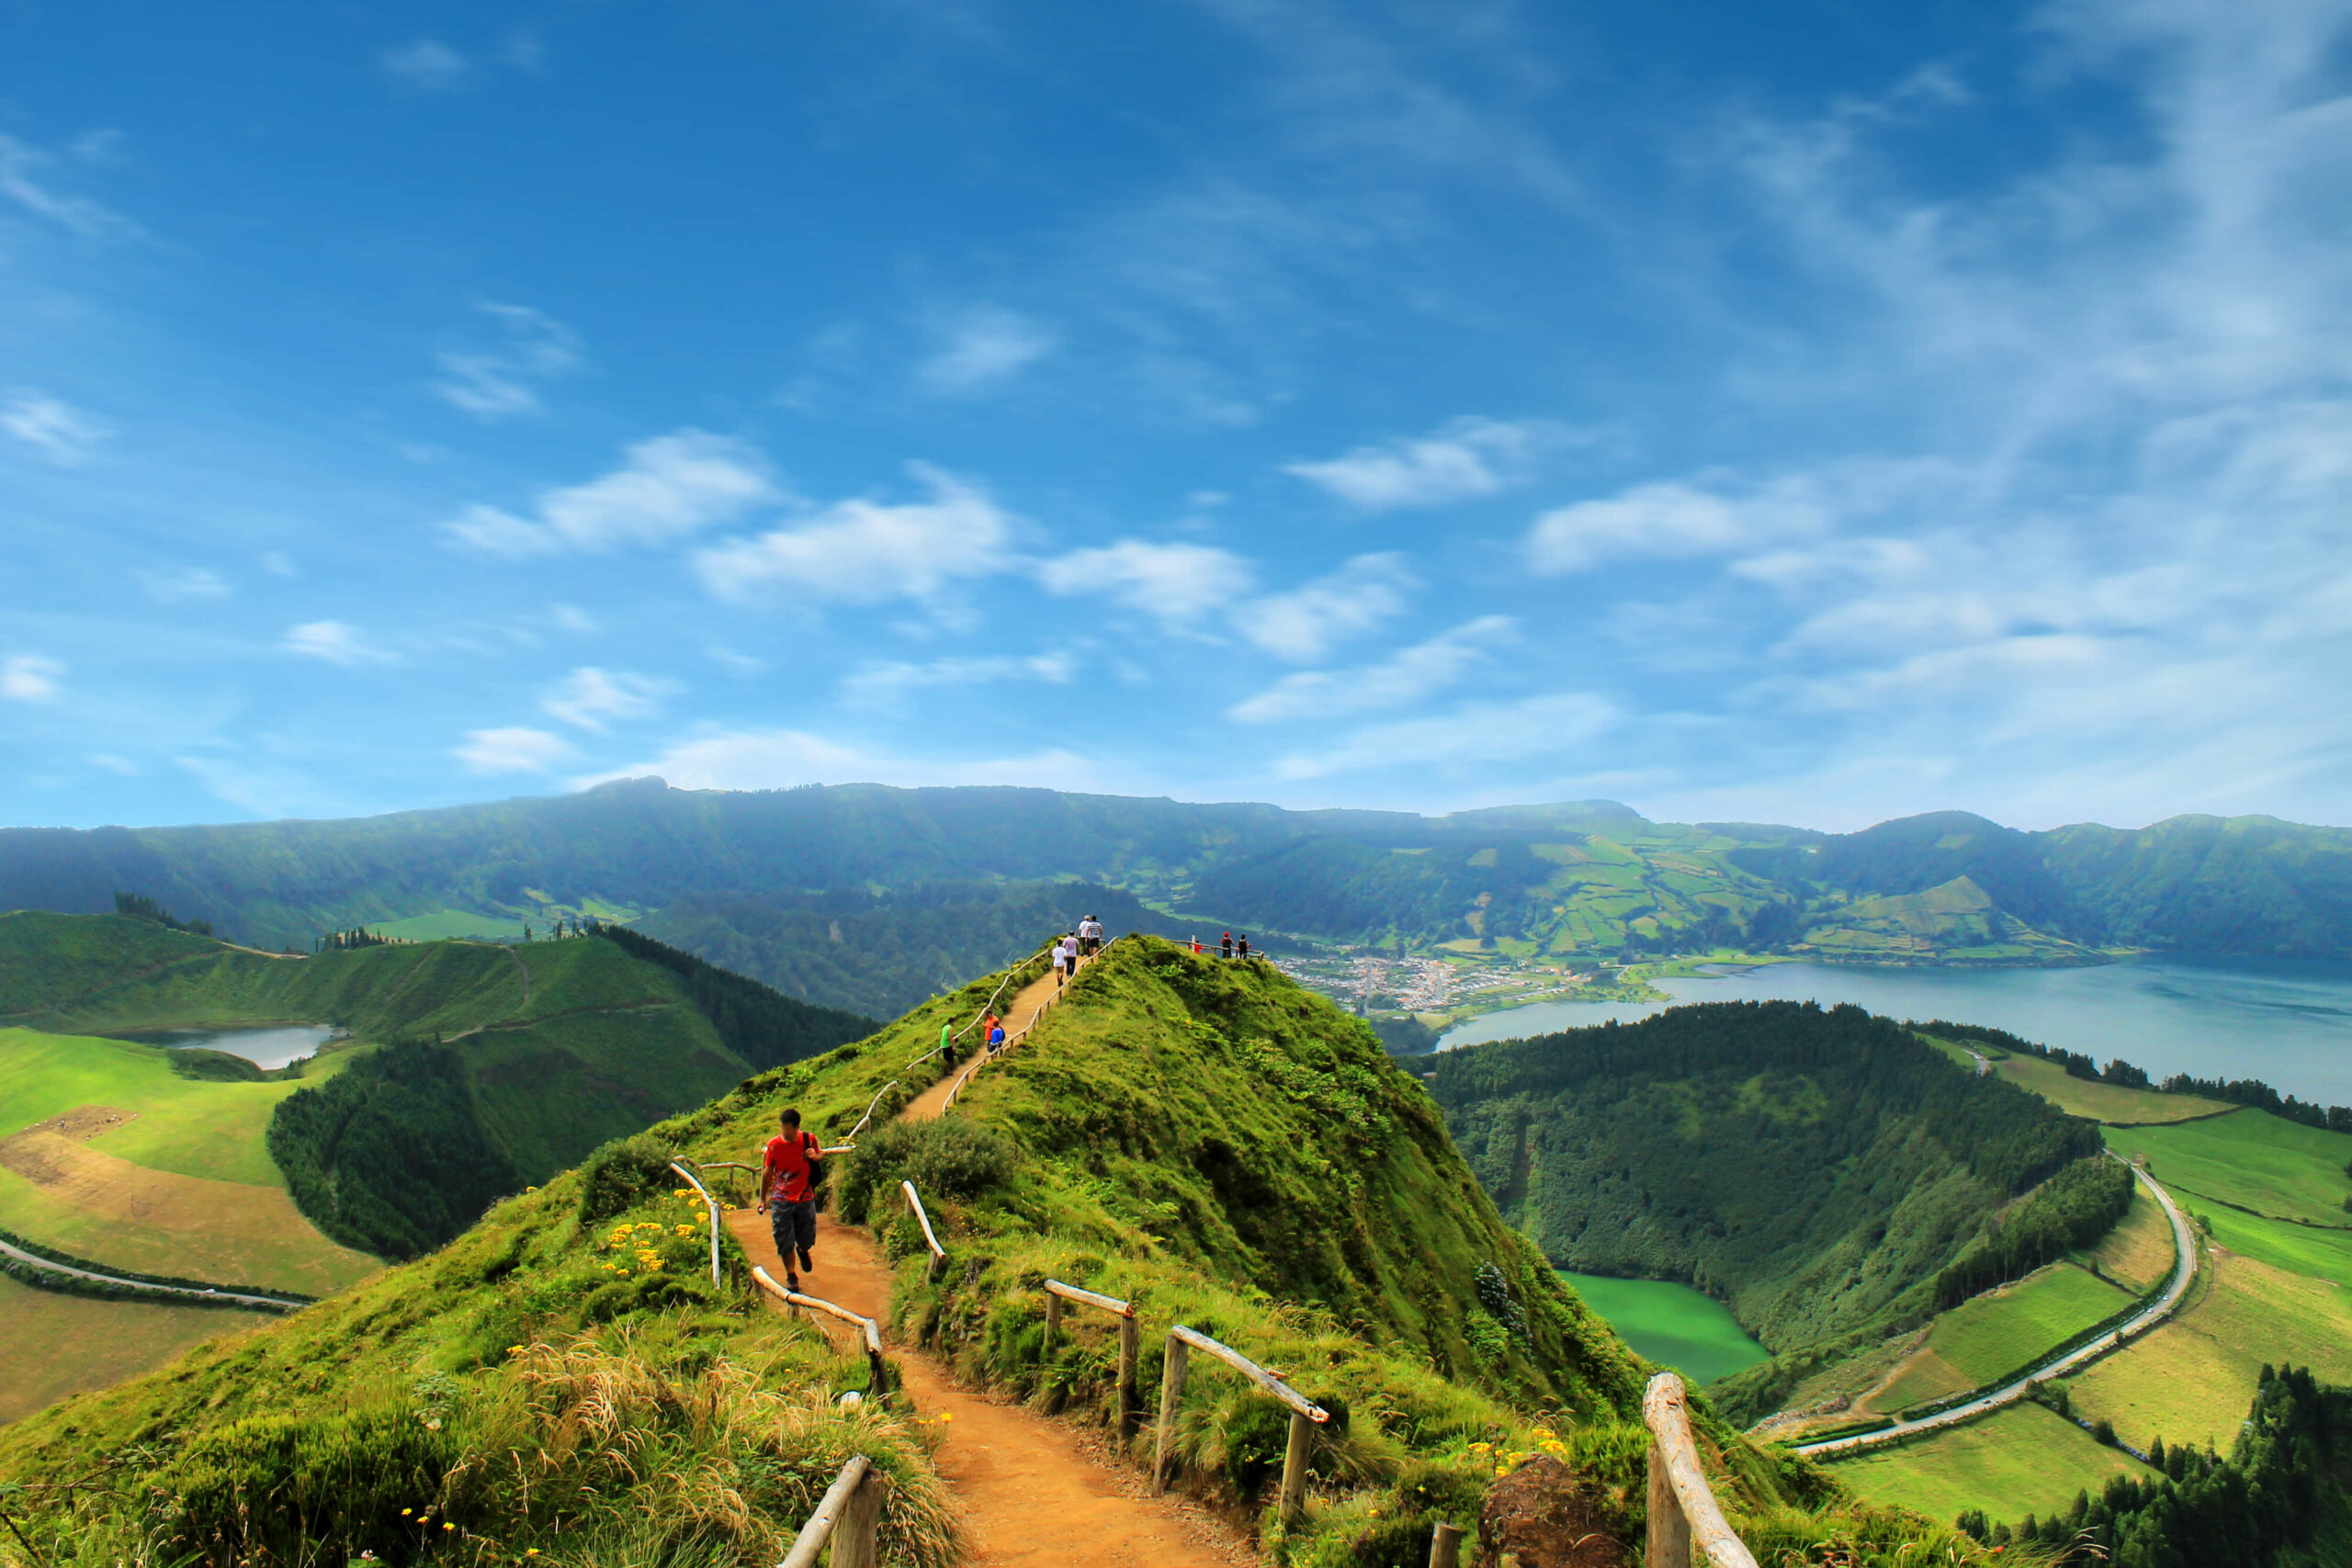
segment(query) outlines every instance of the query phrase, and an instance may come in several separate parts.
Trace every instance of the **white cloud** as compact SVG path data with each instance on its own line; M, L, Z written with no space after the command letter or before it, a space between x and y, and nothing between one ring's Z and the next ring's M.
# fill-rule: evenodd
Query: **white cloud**
M1208 613L1227 608L1249 592L1255 581L1250 564L1223 548L1189 543L1126 539L1107 546L1068 551L1043 562L1038 569L1039 579L1049 591L1061 595L1094 594L1149 614L1171 625L1190 624Z
M580 485L541 491L528 518L481 504L441 525L443 536L458 545L489 555L519 559L573 551L605 552L628 546L658 547L726 521L776 495L762 454L746 442L687 428L630 446L622 467Z
M284 552L277 551L266 551L258 558L258 563L264 571L279 578L291 578L299 575L299 569L290 556Z
M56 660L38 655L19 654L0 660L0 696L13 701L32 702L49 701L57 694L59 683L65 672L65 667Z
M36 172L57 162L56 156L5 133L0 133L0 193L33 213L86 239L135 236L139 227L94 199L61 195L36 177Z
M1584 501L1544 513L1532 525L1523 547L1529 566L1541 574L1559 574L1590 570L1611 560L1629 558L1679 558L1741 552L1785 539L1820 533L1831 524L1835 509L1811 477L1799 477L1736 491L1727 483L1710 488L1677 481L1641 484L1607 498Z
M134 574L148 595L159 604L170 604L187 601L225 598L231 592L230 585L219 573L204 568L187 567L167 570L141 570Z
M711 729L674 743L651 759L572 782L581 788L615 778L659 775L679 789L771 790L808 783L872 783L907 786L968 784L1025 784L1069 790L1101 789L1108 781L1083 757L1059 750L1009 759L957 755L943 760L918 759L872 751L804 731Z
M964 312L944 328L945 344L920 368L919 378L928 390L947 394L971 393L1010 378L1055 350L1059 341L1051 331L1029 318L999 308L982 307Z
M1394 770L1432 769L1441 773L1457 773L1473 765L1505 763L1561 755L1592 739L1616 721L1616 709L1605 699L1581 692L1533 696L1510 703L1471 703L1439 716L1360 728L1326 750L1287 754L1277 762L1277 773L1287 781L1317 778L1338 773Z
M562 722L594 731L602 731L608 721L623 721L650 717L660 713L660 700L676 690L675 682L626 671L607 671L596 667L578 667L541 697L541 708Z
M382 69L403 86L419 92L436 93L455 91L469 85L474 73L470 62L457 51L440 40L427 38L383 51L378 59Z
M548 773L574 753L571 746L559 735L536 728L516 727L469 730L464 742L451 750L451 754L475 773Z
M94 752L89 755L87 760L94 765L122 776L136 776L141 772L138 765L127 759L112 753Z
M592 635L599 629L599 625L593 615L578 606L567 604L557 604L550 608L550 619L561 629L580 635Z
M1400 651L1377 663L1347 671L1295 672L1228 710L1227 716L1244 723L1327 719L1411 705L1459 682L1486 661L1489 649L1512 637L1517 626L1511 616L1484 616Z
M38 450L48 461L62 467L74 467L89 461L109 433L86 414L55 398L26 389L13 392L0 405L0 431Z
M500 325L502 341L494 349L443 352L437 357L447 378L431 383L431 390L461 411L486 423L544 412L537 386L578 369L582 355L578 336L570 327L541 311L521 305L485 303L479 307Z
M840 682L840 697L845 705L881 709L895 709L917 690L978 684L1007 680L1034 680L1066 685L1077 675L1077 660L1068 653L1026 656L953 657L927 662L877 662L863 665Z
M1285 660L1305 660L1320 657L1334 644L1368 631L1405 610L1407 592L1416 585L1401 554L1386 553L1356 557L1337 572L1289 592L1261 597L1235 609L1234 627L1253 644Z
M357 628L345 622L329 619L298 625L288 629L280 645L288 651L350 668L393 661L394 653L381 645L369 642Z
M1561 427L1542 422L1507 422L1466 415L1448 423L1429 435L1359 446L1333 459L1287 464L1283 471L1309 481L1366 511L1435 505L1490 496L1523 480L1543 447L1568 435Z
M836 502L806 521L761 535L718 542L695 553L695 567L710 594L724 600L747 604L775 598L868 604L897 597L933 598L957 582L1005 570L1014 520L978 487L929 465L916 463L908 471L932 491L930 500L893 505L860 498Z

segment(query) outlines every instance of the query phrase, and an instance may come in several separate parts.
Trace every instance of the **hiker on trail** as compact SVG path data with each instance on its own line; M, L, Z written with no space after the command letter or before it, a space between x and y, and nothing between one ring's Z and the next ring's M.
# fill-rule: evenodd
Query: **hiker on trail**
M954 1047L952 1026L943 1022L939 1052L943 1055L945 1067L952 1069L957 1065L957 1057Z
M1068 936L1056 941L1051 949L1051 960L1057 990L1061 988L1066 982L1075 943L1074 937Z
M1237 948L1238 955L1240 959L1247 960L1250 955L1250 942L1245 933L1238 941Z
M1104 929L1095 915L1088 915L1080 923L1078 930L1080 951L1083 955L1091 957L1101 950Z
M1224 933L1220 946L1220 957L1228 960L1232 958L1234 944L1230 931Z
M821 1178L822 1148L816 1137L801 1129L801 1115L796 1108L781 1111L779 1134L765 1145L759 1193L759 1206L769 1215L775 1247L784 1268L786 1289L797 1292L799 1270L814 1270L812 1251L816 1236L816 1185Z
M1193 955L1200 955L1203 950L1201 941L1195 936L1188 939Z
M1001 1022L991 1025L989 1035L988 1047L991 1055L1001 1051L1006 1042L1006 1032Z

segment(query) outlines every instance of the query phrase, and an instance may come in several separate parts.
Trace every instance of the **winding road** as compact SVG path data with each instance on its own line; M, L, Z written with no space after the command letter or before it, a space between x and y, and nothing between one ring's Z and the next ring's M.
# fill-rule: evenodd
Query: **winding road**
M2133 1175L2165 1211L2173 1229L2177 1253L2174 1272L2163 1293L2144 1310L2114 1330L2041 1364L2006 1385L1951 1410L1865 1433L1795 1446L1795 1451L1811 1458L1838 1455L1958 1424L2022 1398L2036 1382L2070 1371L2109 1351L2120 1340L2135 1337L2164 1322L2176 1308L2194 1277L2197 1253L2188 1223L2167 1193L2144 1172L2134 1167Z
M307 1303L291 1300L217 1288L204 1288L167 1285L107 1275L65 1265L0 1241L0 1253L42 1270L142 1292L187 1296L203 1301L243 1303L277 1310L293 1311Z

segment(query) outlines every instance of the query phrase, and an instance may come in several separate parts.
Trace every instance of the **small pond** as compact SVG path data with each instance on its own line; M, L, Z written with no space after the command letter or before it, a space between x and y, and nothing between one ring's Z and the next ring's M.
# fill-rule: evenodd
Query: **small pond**
M1726 1306L1691 1286L1676 1282L1624 1279L1580 1274L1563 1269L1555 1272L1638 1353L1657 1365L1673 1368L1693 1385L1707 1383L1766 1360L1770 1352L1742 1329Z
M314 1054L335 1032L328 1026L289 1024L151 1032L123 1036L138 1042L175 1049L207 1048L243 1057L266 1069L282 1068L296 1060Z

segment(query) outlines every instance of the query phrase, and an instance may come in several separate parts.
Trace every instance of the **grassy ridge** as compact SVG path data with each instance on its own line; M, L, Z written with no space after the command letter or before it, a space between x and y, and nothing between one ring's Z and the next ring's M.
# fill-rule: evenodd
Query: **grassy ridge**
M2037 1356L2131 1304L2132 1295L2070 1263L2054 1263L2024 1280L1980 1296L1939 1315L1922 1350L1867 1404L1870 1411L1890 1413L1983 1386L1996 1378L2024 1370Z
M2063 1509L2081 1489L2098 1495L2110 1475L2153 1476L2154 1472L2120 1450L2098 1444L2078 1426L2037 1404L2020 1403L1984 1418L1894 1448L1870 1451L1835 1465L1837 1479L1871 1502L1911 1509L1928 1517L1951 1519L1968 1508L1990 1509L2004 1518Z

